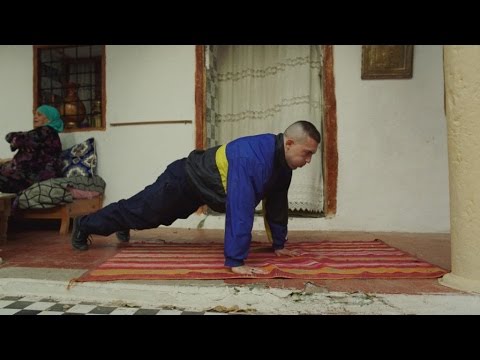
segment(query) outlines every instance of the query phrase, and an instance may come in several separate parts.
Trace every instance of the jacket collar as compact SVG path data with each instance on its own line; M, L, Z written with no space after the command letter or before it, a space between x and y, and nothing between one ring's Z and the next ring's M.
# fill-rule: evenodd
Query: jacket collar
M289 170L291 170L288 165L285 158L284 142L284 138L283 133L279 133L276 137L275 154L275 167L280 167L285 168Z

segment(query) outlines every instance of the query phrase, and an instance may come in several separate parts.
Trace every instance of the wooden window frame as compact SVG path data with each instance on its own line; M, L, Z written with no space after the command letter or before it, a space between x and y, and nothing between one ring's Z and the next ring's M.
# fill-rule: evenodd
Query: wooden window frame
M101 60L100 64L101 68L101 117L102 121L100 127L71 128L64 128L65 133L77 132L106 130L106 68L105 45L102 45L101 54ZM85 46L83 45L33 45L33 112L41 105L38 101L39 95L39 82L40 78L39 69L40 59L39 54L39 50L48 48L52 48L70 46Z

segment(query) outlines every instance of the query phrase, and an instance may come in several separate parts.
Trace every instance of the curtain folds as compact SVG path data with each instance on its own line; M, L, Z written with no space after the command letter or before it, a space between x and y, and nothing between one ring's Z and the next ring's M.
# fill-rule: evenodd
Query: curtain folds
M281 133L292 123L298 120L308 120L315 124L318 129L322 132L322 83L321 79L322 55L320 45L223 45L209 47L207 53L208 58L207 77L211 87L207 86L207 114L209 145L222 144L241 136L265 133ZM322 156L321 147L308 166L294 171L289 194L289 206L291 210L300 210L318 212L323 211L323 191Z

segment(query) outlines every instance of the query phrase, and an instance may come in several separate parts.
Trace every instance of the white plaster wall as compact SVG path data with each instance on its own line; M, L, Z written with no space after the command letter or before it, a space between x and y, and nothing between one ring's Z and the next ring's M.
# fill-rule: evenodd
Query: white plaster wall
M108 45L106 49L107 107L106 112L107 126L106 131L80 132L61 135L65 148L92 136L96 139L99 162L98 173L107 182L105 205L133 195L154 181L165 169L169 163L188 154L194 147L194 124L163 124L139 125L112 127L110 123L174 120L194 120L194 92L195 50L194 46L185 46L149 45L145 46L121 45Z
M0 158L10 158L15 154L10 151L8 143L4 140L7 133L13 131L26 131L32 129L33 121L33 50L31 45L0 45L0 109L1 113L0 118Z
M194 46L176 45L148 45L138 46L128 45L124 46L110 45L107 49L106 59L107 63L108 118L108 122L119 122L169 120L193 120L194 112L194 90L195 50Z
M393 80L360 80L361 45L334 46L334 59L337 105L339 166L337 215L330 219L316 219L294 218L290 219L290 229L426 232L449 232L448 173L446 125L443 107L443 75L442 46L415 45L414 56L413 79ZM106 51L107 79L107 131L81 132L61 135L64 148L94 135L99 157L99 174L107 181L106 204L132 195L154 181L171 161L187 155L194 146L194 124L146 125L111 127L108 123L117 122L172 120L194 120L194 85L195 53L193 45L171 46L108 46ZM31 46L0 46L0 103L2 107L1 133L21 129L30 129L32 125L32 97L33 75ZM193 215L189 219L176 221L173 226L195 227L204 216ZM204 227L223 228L223 217L208 216ZM0 145L0 157L10 156L8 144ZM256 219L254 229L263 229L263 220Z
M414 46L413 78L397 80L360 80L361 46L335 46L335 68L338 126L339 170L337 216L329 222L333 228L367 230L449 232L448 160L446 125L444 109L443 59L442 46Z

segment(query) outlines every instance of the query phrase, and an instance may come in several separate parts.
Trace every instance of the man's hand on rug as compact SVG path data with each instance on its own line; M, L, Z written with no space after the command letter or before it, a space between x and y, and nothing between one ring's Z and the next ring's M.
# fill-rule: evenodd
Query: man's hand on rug
M301 254L299 251L295 250L289 250L285 248L281 249L275 250L275 254L278 256L288 256L292 257L296 256L300 256Z
M260 268L243 265L244 266L231 267L232 272L239 274L265 274L269 273L265 270Z

